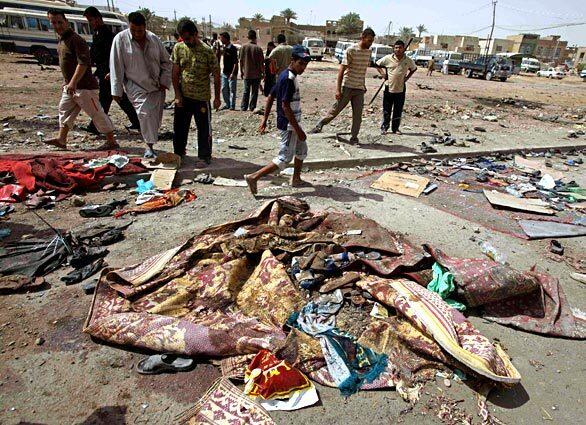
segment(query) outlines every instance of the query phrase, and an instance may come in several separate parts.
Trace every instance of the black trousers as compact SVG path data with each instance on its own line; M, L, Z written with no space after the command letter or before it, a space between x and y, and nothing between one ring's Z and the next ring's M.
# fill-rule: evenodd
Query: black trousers
M383 97L383 120L380 128L386 132L389 128L390 124L392 131L398 131L405 101L405 91L398 93L391 93L385 89Z
M245 111L248 110L252 111L256 109L258 95L261 79L259 78L257 79L244 79L244 89L241 104L241 110Z
M111 85L109 80L105 80L103 77L99 77L99 101L105 113L108 114L113 100L111 90ZM133 127L139 128L140 124L135 110L132 104L125 93L124 93L121 99L118 103L120 107L125 113L129 119ZM95 129L93 122L90 122L89 127L91 129Z
M198 133L198 157L201 159L211 159L212 153L211 114L210 101L201 101L183 97L183 106L179 107L175 106L174 113L174 137L173 139L174 153L182 156L186 154L186 150L190 125L192 117L194 118Z

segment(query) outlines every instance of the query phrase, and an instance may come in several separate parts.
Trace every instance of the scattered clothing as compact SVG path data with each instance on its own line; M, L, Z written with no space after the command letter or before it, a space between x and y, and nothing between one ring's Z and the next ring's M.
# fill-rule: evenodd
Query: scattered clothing
M188 371L193 369L195 364L194 360L191 358L183 357L173 354L167 353L169 354L160 354L152 355L140 361L137 365L137 372L144 375L148 375L164 373L172 373Z
M433 280L427 285L427 289L440 295L441 298L450 306L460 311L464 311L467 307L465 305L449 297L455 292L456 288L453 274L448 271L436 262L432 265L433 275Z
M192 192L188 190L172 189L165 192L162 196L156 197L137 206L130 208L118 211L113 215L118 218L130 213L136 213L138 214L162 210L174 207L184 202L190 202L196 199L196 195Z

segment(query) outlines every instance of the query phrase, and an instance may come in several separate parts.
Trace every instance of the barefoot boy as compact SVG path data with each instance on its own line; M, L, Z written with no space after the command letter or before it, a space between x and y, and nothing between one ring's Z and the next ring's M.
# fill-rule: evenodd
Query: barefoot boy
M269 164L252 174L244 176L250 190L253 194L257 194L257 183L260 178L277 170L283 170L294 158L294 171L290 186L296 187L304 184L300 177L303 161L307 155L306 135L299 123L301 116L299 85L297 77L304 72L310 60L309 50L301 45L295 45L292 50L292 57L290 65L279 75L277 83L267 101L264 117L259 129L264 132L274 99L277 99L277 127L280 131L281 139L279 152L276 158Z

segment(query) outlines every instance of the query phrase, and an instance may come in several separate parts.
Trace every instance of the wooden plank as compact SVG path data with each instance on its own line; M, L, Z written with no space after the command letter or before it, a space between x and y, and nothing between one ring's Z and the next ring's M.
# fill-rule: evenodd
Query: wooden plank
M142 165L149 169L179 169L181 165L181 157L173 153L167 152L158 152L156 157L151 159L142 159L141 161Z
M489 202L493 205L499 206L516 210L534 212L539 214L554 215L555 211L549 207L547 203L539 199L518 198L514 196L495 191L490 191L485 189L483 192Z
M175 169L155 169L151 175L151 180L156 188L162 190L168 190L172 188L173 183L177 170Z
M389 171L382 174L380 178L373 182L371 186L373 188L405 195L418 198L429 183L429 179L421 176L391 171Z

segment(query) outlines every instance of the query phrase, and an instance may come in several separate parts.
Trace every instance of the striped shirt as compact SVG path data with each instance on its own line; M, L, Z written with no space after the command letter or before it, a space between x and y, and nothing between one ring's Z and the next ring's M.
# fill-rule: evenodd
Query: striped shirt
M349 47L344 53L342 64L347 66L344 75L342 86L355 89L366 90L365 83L365 75L371 59L371 49L361 49L358 43Z

